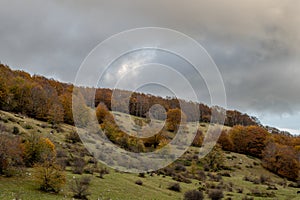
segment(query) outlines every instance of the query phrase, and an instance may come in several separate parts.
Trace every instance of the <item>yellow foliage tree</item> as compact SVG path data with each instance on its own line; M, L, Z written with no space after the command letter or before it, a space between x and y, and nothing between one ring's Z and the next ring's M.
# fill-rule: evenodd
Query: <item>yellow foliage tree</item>
M166 127L167 129L168 130L173 132L178 130L179 126L181 123L185 123L187 118L183 111L179 110L181 109L175 108L177 109L169 109L167 113Z

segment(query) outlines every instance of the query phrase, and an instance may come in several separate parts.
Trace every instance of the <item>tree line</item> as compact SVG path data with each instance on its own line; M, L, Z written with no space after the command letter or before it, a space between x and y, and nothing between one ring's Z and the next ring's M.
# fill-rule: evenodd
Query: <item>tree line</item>
M75 85L67 83L62 83L53 79L48 79L42 76L36 75L31 75L23 71L16 70L12 70L6 65L0 64L0 109L17 113L21 113L30 117L41 120L50 122L56 124L63 122L69 124L74 124L72 112L72 93ZM155 109L154 105L158 104L162 106L165 110L157 109L153 111L155 118L164 120L166 117L166 112L172 109L178 109L185 108L185 113L187 117L187 121L194 121L220 123L222 122L221 118L225 115L225 120L224 124L228 126L241 125L245 126L252 125L259 125L257 118L247 115L235 110L226 110L216 106L210 107L202 103L186 101L171 97L164 98L159 96L134 92L133 93L123 90L118 91L120 97L113 105L118 108L121 113L126 111L121 109L128 104L128 114L140 117L146 117L150 107ZM88 106L92 102L96 107L100 103L104 103L110 111L117 108L112 107L112 100L113 90L106 88L101 88L95 89L95 94L93 97L93 88L81 88L82 95ZM122 96L126 97L130 96L130 98L122 98ZM198 108L196 113L194 107Z

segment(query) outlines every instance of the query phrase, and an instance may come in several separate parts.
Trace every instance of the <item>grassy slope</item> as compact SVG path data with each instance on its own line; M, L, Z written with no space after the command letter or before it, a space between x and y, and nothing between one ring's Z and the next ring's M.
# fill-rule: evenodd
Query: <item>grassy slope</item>
M170 177L155 176L143 178L139 178L136 174L120 173L110 169L110 174L105 175L104 179L93 177L90 189L91 194L90 199L107 199L105 198L115 199L182 199L184 192L191 189L197 189L199 182L195 180L190 184L180 183L182 189L181 193L171 191L167 189L170 183L175 183ZM224 194L231 195L231 199L241 199L253 189L258 188L259 190L266 191L267 186L263 185L257 185L243 180L244 176L258 177L263 174L271 178L274 182L278 183L284 180L279 177L269 172L261 167L259 159L249 157L234 153L226 153L226 165L231 167L234 170L230 171L231 177L222 177L225 183L233 182L233 192ZM49 194L38 191L38 185L34 182L32 169L27 169L27 173L23 173L23 176L10 178L0 177L0 199L6 200L10 200L19 196L23 199L71 199L71 195L69 191L69 185L74 175L67 169L67 175L68 183L59 195ZM6 121L5 126L11 129L15 126L19 128L21 132L27 133L34 132L40 132L41 135L48 137L53 141L55 141L57 146L65 144L65 135L75 127L67 125L62 125L65 132L50 134L52 130L49 125L43 128L40 126L47 123L28 118L23 118L13 114L1 111L0 116L2 120ZM276 198L260 198L256 197L253 199L297 199L297 189L288 187L283 187L276 184L278 190L274 191L276 194ZM136 185L135 181L139 179L143 180L143 186ZM236 193L237 187L244 188L243 194ZM208 126L204 124L200 127L205 131ZM191 151L198 151L198 148L191 148ZM28 124L32 127L30 130ZM254 162L259 165L253 165Z

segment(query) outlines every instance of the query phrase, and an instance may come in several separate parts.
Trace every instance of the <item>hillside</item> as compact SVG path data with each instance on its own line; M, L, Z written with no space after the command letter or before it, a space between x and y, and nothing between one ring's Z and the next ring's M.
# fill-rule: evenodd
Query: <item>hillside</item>
M12 134L14 128L19 130L16 134L24 137L28 136L32 133L36 133L43 137L49 138L55 145L58 155L58 159L63 159L69 161L66 165L65 171L67 179L67 183L58 194L45 193L38 190L39 186L35 178L35 168L23 168L21 174L11 177L0 176L0 199L72 199L72 193L69 188L74 178L86 176L92 177L89 189L90 194L89 199L178 199L183 199L185 191L201 188L205 191L209 191L213 188L220 188L224 193L225 199L242 199L248 196L247 199L299 199L296 194L299 189L290 186L295 186L295 184L268 171L261 166L261 160L253 157L235 153L222 151L224 156L224 167L216 172L203 171L203 164L193 163L192 158L199 152L199 148L195 147L191 147L183 157L173 164L164 170L145 175L145 177L141 177L142 175L118 172L112 169L108 169L110 173L99 179L99 173L91 174L89 170L92 158L80 142L73 142L69 136L74 132L74 127L66 124L62 124L57 127L45 122L8 112L0 111L0 119L1 131ZM203 175L201 179L188 178L189 182L184 178L179 182L182 191L178 192L167 189L171 184L177 182L172 177L166 174L166 171L172 171L180 177L179 174L183 175L187 177L194 172L196 166L196 172ZM85 169L82 174L74 174L74 165L71 160L79 157L83 158L86 162ZM204 133L207 125L203 123L201 127ZM135 182L140 179L143 184L138 186ZM121 113L118 120L122 121L124 116ZM208 199L208 194L204 191L205 199ZM98 167L104 168L106 167L98 163Z

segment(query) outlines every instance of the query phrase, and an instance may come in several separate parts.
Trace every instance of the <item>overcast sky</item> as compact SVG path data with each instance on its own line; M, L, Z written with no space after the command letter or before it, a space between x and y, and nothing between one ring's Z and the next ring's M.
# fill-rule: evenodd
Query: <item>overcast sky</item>
M108 1L96 0L52 0L48 1L36 0L0 0L0 60L14 69L21 69L34 74L39 74L66 82L74 82L75 76L82 62L89 52L99 43L114 34L133 28L154 26L173 29L184 33L198 41L212 57L219 69L223 77L227 94L227 103L229 108L256 115L264 124L287 129L300 130L300 33L300 0L197 0L191 1L169 0L148 1L112 0Z

